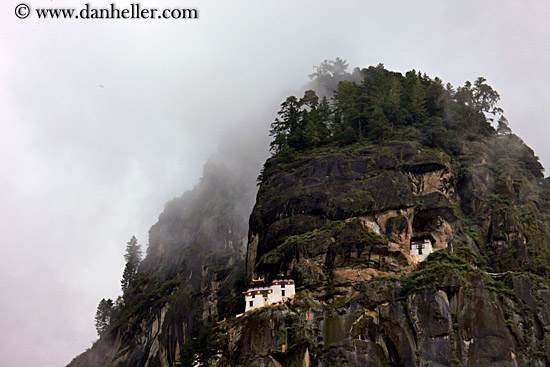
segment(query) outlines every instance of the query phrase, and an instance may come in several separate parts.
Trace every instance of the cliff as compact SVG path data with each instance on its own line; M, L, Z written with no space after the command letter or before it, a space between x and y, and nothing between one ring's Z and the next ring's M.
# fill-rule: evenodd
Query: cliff
M302 98L288 97L272 127L274 155L265 162L252 212L254 189L251 177L207 168L202 183L193 191L169 203L150 232L150 245L136 285L125 296L116 320L89 351L76 358L69 366L185 366L330 366L550 366L550 183L532 150L511 132L502 116L497 131L492 127L490 117L503 112L494 106L499 96L480 79L457 90L412 71L403 76L386 70L381 65L344 74L317 76L325 94L332 95L330 104L309 91ZM281 273L296 280L296 296L289 301L243 313L246 283L257 276L272 279ZM411 241L429 240L434 250L424 262L411 255Z
M247 220L254 201L255 183L258 162L239 160L229 152L205 166L201 181L194 189L167 203L157 222L149 231L149 244L146 257L140 266L139 273L134 285L122 295L110 326L90 349L75 358L68 366L74 367L121 366L174 366L184 341L197 335L204 321L214 321L245 311L240 291L245 285L244 259L247 240Z
M441 150L426 148L414 142L391 142L380 145L359 145L344 149L316 149L300 154L290 163L281 164L276 157L267 162L263 180L251 218L247 265L250 276L267 276L281 272L294 277L300 290L294 301L248 313L228 328L226 358L221 365L278 366L545 366L549 364L550 338L550 294L547 273L549 263L547 237L548 194L550 187L545 179L533 175L518 181L518 167L506 167L511 170L509 201L497 204L496 167L516 153L513 149L503 154L503 146L514 146L518 139L510 136L496 136L490 139L463 146L470 160L473 145L484 152L468 162L474 168L466 170L461 160L467 156L452 157ZM430 238L435 249L427 261L419 264L410 255L410 241L414 238ZM529 223L524 219L528 212L532 216Z

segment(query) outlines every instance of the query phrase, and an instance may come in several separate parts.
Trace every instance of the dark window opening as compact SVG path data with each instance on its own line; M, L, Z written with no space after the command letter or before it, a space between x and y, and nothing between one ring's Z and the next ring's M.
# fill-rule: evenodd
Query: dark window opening
M253 301L250 301L249 303L251 308L253 305Z
M285 294L285 290L282 290L282 295L284 298Z
M282 282L281 284L281 288L285 288L285 282Z

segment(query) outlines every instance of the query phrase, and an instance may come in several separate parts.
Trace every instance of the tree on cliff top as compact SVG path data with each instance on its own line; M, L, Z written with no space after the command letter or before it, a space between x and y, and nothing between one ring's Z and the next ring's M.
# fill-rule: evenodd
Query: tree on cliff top
M457 136L463 138L467 136L482 138L498 134L492 125L502 117L503 110L497 106L500 96L481 76L473 83L467 82L456 90L449 85L445 87L439 78L432 79L425 74L412 70L405 74L389 71L381 64L364 69L355 69L353 75L346 73L347 63L343 59L332 61L325 60L310 77L316 81L315 86L325 92L322 101L314 90L307 90L302 99L291 95L282 104L276 120L272 123L270 133L272 137L271 151L281 157L292 156L293 152L327 144L348 145L359 141L373 143L390 140L416 140L430 147L439 147L451 154L457 153ZM499 134L509 133L505 120L501 119ZM345 74L351 78L345 79Z

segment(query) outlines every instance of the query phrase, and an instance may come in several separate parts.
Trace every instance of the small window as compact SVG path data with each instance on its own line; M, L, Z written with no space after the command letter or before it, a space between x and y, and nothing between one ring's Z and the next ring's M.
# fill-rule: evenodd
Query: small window
M255 298L255 293L253 292L251 296L253 298Z
M281 284L281 288L285 288L285 282L282 282Z
M285 294L285 290L282 290L282 295L284 298Z
M253 307L253 301L249 301L249 306L252 307Z

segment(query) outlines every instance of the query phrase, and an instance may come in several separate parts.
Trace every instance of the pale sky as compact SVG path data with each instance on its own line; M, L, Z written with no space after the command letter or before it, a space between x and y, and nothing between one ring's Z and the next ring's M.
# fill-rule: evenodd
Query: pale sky
M202 167L228 131L266 131L284 97L308 81L307 75L325 59L345 58L351 67L383 64L389 69L404 73L413 68L458 86L481 75L502 95L501 104L513 130L533 148L545 167L550 166L550 131L545 122L545 111L550 104L550 47L550 2L542 1L321 1L141 0L142 7L190 7L199 9L199 20L38 20L35 14L21 21L13 11L22 0L3 0L0 6L0 270L0 365L14 367L61 367L89 347L96 338L93 320L99 299L118 297L125 245L133 234L145 247L149 227L154 224L166 201L193 187L200 178ZM23 0L32 7L58 7L109 6L110 0ZM114 1L119 8L132 1ZM245 143L239 149L248 152Z

